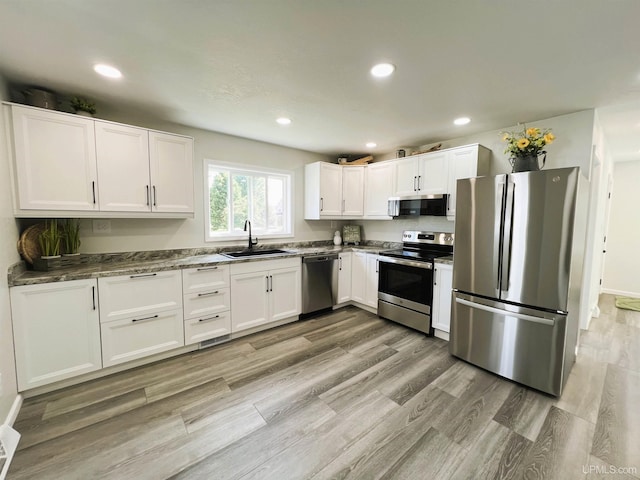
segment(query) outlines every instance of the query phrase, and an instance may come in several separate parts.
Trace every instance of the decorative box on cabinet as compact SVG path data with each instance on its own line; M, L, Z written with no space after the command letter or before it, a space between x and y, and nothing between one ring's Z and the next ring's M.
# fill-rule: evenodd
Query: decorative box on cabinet
M148 273L99 278L98 283L100 295L100 315L103 363L105 367L114 365L170 350L184 345L184 325L182 305L182 277L180 271L164 271Z
M231 308L232 332L237 332L298 316L301 312L301 267L300 258L286 258L288 259L268 260L231 265Z
M230 295L230 269L228 265L202 267L183 270L184 316L185 345L192 344L226 335L231 332Z
M97 283L95 279L90 279L11 287L10 292L18 387L19 392L98 370L102 367L99 318L98 311Z

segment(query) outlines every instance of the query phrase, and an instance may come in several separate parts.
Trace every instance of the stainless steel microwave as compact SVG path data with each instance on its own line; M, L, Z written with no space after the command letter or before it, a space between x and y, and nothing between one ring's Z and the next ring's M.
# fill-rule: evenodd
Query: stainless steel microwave
M437 195L429 195L398 197L390 197L388 201L388 215L394 217L417 216L421 215L440 216L446 216L448 194L439 194Z

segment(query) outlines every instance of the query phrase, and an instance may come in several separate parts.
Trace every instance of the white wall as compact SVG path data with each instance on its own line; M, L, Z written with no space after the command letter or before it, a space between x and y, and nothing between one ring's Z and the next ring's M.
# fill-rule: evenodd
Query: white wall
M603 282L603 288L605 292L640 298L640 256L638 252L640 233L640 191L638 179L640 178L640 161L616 162L613 168L613 186L610 215L607 238L607 253L605 259L605 270Z
M16 247L18 236L18 231L12 211L11 188L9 177L9 167L5 134L4 116L0 114L0 373L1 377L0 410L0 424L4 423L6 418L17 395L17 387L15 373L15 366L8 285L7 280L7 268L20 260ZM0 99L8 99L4 78L0 77Z
M240 242L222 242L208 243L204 241L204 199L203 159L208 159L262 166L294 171L294 230L295 238L272 240L271 243L294 241L331 240L335 230L329 221L307 221L303 220L304 165L317 161L325 161L329 158L322 155L209 131L191 128L180 125L160 122L152 119L131 115L127 112L110 112L108 116L98 115L106 119L165 131L193 136L195 145L194 165L195 215L194 219L178 220L154 219L111 219L111 234L101 235L92 233L92 222L88 220L81 220L81 252L88 253L119 252L207 247L215 247L232 244L240 245ZM260 239L261 244L270 242Z

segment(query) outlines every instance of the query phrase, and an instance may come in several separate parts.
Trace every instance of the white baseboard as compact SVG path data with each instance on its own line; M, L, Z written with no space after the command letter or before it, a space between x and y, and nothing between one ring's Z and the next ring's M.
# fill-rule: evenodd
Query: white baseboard
M630 297L635 298L640 298L640 293L638 292L626 291L611 289L603 288L602 293L617 295Z
M2 445L1 454L4 461L0 470L0 480L4 480L7 473L17 447L21 435L12 428L16 420L22 404L22 395L18 394L15 398L4 424L0 424L0 444Z
M8 413L6 418L4 424L12 427L16 420L23 402L23 398L21 394L17 394L12 404L12 406Z

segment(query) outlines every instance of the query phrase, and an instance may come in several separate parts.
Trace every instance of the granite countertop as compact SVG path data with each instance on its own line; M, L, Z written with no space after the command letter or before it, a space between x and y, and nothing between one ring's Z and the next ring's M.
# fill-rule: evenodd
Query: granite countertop
M391 248L388 244L374 245L344 246L325 245L298 247L279 247L275 245L265 245L264 248L280 248L288 253L238 258L230 258L220 253L192 253L195 251L137 252L129 254L95 255L101 259L95 259L89 263L62 268L48 272L26 270L23 261L8 270L8 286L32 285L44 283L136 274L159 271L193 268L215 265L233 264L296 257L300 257L307 254L327 253L353 251L364 251L374 253Z
M454 261L454 259L453 255L449 256L441 257L435 259L433 263L450 264L452 265Z

